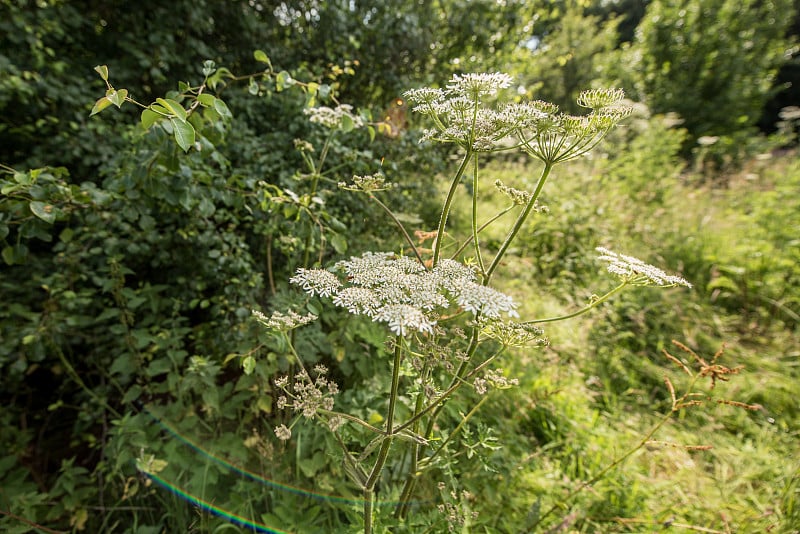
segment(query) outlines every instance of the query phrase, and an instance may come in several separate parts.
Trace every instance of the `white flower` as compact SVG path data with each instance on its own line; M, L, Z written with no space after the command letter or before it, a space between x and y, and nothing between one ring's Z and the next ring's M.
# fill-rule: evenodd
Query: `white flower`
M509 74L499 73L472 73L461 75L455 74L447 87L449 93L466 96L473 99L484 95L495 95L499 90L509 87L513 80Z
M351 122L353 127L356 128L363 126L363 121L361 117L352 113L352 106L343 104L333 108L323 106L312 108L307 108L302 111L309 117L310 122L322 125L322 126L333 129L341 127L346 116Z
M309 314L302 316L290 309L285 313L276 311L269 317L257 310L252 310L252 314L260 323L268 328L280 331L288 331L316 320L317 316L313 314Z
M289 282L301 286L306 292L313 296L318 295L322 297L328 297L337 293L341 286L340 282L336 276L329 272L321 269L310 269L298 268L296 275L289 279Z
M282 424L277 427L274 430L277 438L283 441L286 441L290 439L292 434L290 429Z
M410 330L431 333L436 322L429 320L421 310L412 306L405 304L395 304L382 307L380 311L374 316L374 321L382 322L386 322L393 333L400 336L406 336Z
M380 306L380 301L375 292L367 288L354 286L345 288L339 291L332 301L338 307L346 308L351 314L373 316Z
M513 301L510 297L492 288L474 282L470 282L459 288L457 293L456 300L457 304L465 310L476 314L480 313L486 317L491 318L498 318L504 312L511 317L517 317L519 316L515 309L517 305Z
M636 258L616 253L604 247L597 247L596 250L602 255L597 258L608 263L607 270L611 273L617 275L621 280L634 285L654 285L664 287L670 287L680 285L691 288L692 286L689 282L682 278L674 275L669 275L662 270L646 263Z

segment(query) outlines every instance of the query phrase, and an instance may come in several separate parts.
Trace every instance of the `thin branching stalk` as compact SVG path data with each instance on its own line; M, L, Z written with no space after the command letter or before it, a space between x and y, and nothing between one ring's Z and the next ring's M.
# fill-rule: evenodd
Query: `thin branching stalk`
M485 276L485 269L481 253L478 235L478 224L477 220L478 210L479 180L478 155L476 153L473 159L474 163L473 167L472 198L472 239L474 246L476 258L481 274Z
M472 156L472 151L468 149L454 177L443 206L437 231L434 248L432 263L432 267L435 267L439 261L442 241L444 237L445 229L455 192L458 186Z
M490 219L478 228L478 235L486 228L501 217L506 214L510 211L513 210L516 205L512 204L512 205L504 209L495 215ZM455 259L472 243L474 235L470 235L459 247L450 257L450 259Z
M419 262L424 266L425 264L415 244L401 222L387 206L383 203L374 195L370 195L370 198L376 202L392 220L401 232Z
M530 325L551 322L556 322L576 317L585 313L598 306L623 289L628 283L624 282L619 285L600 297L594 298L588 305L581 309L571 313L554 317L542 319L537 319L526 321L520 324Z
M535 190L528 202L525 208L520 214L516 222L510 231L489 268L483 281L484 285L488 285L492 275L500 263L510 245L516 237L535 205L543 187L553 167L553 163L547 162L543 170Z
M382 441L376 462L365 484L364 491L364 534L372 534L372 520L374 501L374 488L381 474L387 459L393 436L395 432L394 425L394 415L398 397L400 369L402 361L403 347L403 338L400 334L395 337L395 346L391 388L389 399L389 405L386 418L386 434Z

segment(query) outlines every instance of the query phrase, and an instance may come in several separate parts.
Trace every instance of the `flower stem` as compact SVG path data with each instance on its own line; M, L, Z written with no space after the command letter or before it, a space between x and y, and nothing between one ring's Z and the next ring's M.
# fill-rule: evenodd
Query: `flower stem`
M418 261L424 266L425 264L418 250L410 236L401 222L387 206L383 203L374 195L370 195L370 198L378 204L387 214L399 229L415 255Z
M583 314L596 307L607 300L626 286L629 282L624 282L611 290L601 297L592 300L590 304L581 309L571 313L559 316L543 319L538 319L526 321L520 323L526 325L543 323L548 322L555 322L572 318Z
M472 156L472 151L468 149L453 179L442 209L433 253L432 268L438 264L440 256L441 245L444 235L447 220L456 189L463 175Z
M553 163L547 162L543 170L536 188L525 208L518 217L516 222L510 231L489 268L483 281L484 285L488 285L490 279L494 271L495 271L511 243L515 239L521 228L531 212L552 169Z
M386 462L394 433L394 414L398 397L400 369L403 349L403 338L399 334L395 340L395 349L392 379L388 410L386 420L386 434L382 441L376 462L364 486L364 534L372 534L372 518L374 502L374 489Z
M478 158L476 153L474 157L472 204L472 238L475 250L475 254L481 274L485 274L485 269L480 249L478 235L478 223L477 219L478 205L477 205L479 189L479 182L478 178L479 174L478 165Z

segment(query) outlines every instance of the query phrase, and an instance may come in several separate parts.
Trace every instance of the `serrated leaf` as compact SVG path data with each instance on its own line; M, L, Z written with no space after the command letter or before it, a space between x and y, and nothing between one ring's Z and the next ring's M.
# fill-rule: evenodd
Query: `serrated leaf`
M170 118L170 122L172 126L174 138L179 146L187 153L195 141L195 131L192 125L187 122L179 120L175 118Z
M92 116L101 112L112 104L112 102L108 97L103 97L98 99L94 105L90 114Z
M30 209L35 216L48 223L51 224L55 221L56 215L55 211L53 206L44 202L38 201L31 201L29 204Z
M269 64L271 63L267 55L264 51L260 50L255 50L254 53L254 59L259 62Z
M215 66L215 62L212 60L206 60L203 64L203 73L206 78L207 78L212 75L215 71L216 70Z
M147 108L142 111L141 118L141 123L143 128L148 129L158 120L163 116L149 108Z
M174 100L170 99L157 98L156 102L165 108L181 122L185 122L187 117L186 111L181 104Z
M101 77L104 81L108 81L108 69L106 65L98 65L100 66L95 66L94 69Z

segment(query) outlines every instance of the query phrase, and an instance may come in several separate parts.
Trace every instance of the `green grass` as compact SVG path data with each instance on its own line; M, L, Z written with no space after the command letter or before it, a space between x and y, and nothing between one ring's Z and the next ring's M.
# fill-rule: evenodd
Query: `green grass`
M527 515L546 509L636 443L669 408L669 394L662 379L666 374L679 390L682 371L660 354L662 349L681 355L669 342L675 337L708 359L724 342L726 350L719 363L744 369L711 391L707 382L698 388L703 394L760 406L753 411L714 403L681 411L652 438L673 444L645 446L601 480L550 515L545 524L577 532L653 532L668 524L677 531L735 532L798 532L800 521L800 435L798 314L800 241L800 166L795 155L752 163L742 174L722 177L725 187L710 188L703 176L653 169L662 181L648 189L646 169L638 168L639 176L614 175L614 160L583 161L556 169L542 196L551 213L535 215L516 248L524 258L510 256L495 282L519 300L523 319L557 316L580 308L592 293L602 294L615 283L593 259L595 246L606 246L681 274L695 284L694 290L631 288L603 308L567 322L546 324L551 346L543 352L521 352L503 363L522 382L518 389L485 409L483 415L503 426L504 457L511 480L502 480L504 517L486 521L500 532L523 529ZM517 162L495 161L485 170L483 184L499 179L510 186L529 189L535 170ZM481 218L487 218L503 205L499 193L482 197ZM503 237L500 227L481 236L488 254ZM454 232L468 232L469 217L463 210L454 217ZM471 199L463 189L458 200L465 210ZM682 445L707 445L711 450L688 450Z

